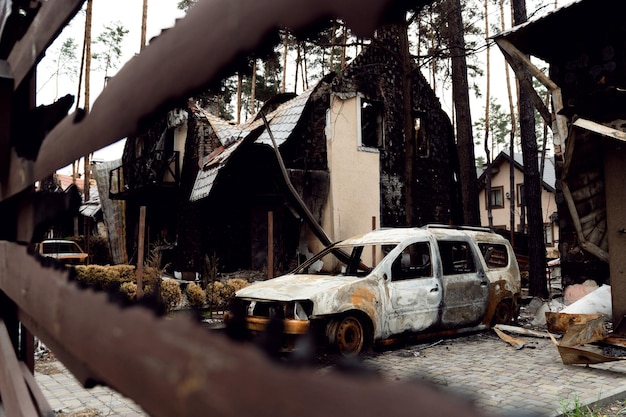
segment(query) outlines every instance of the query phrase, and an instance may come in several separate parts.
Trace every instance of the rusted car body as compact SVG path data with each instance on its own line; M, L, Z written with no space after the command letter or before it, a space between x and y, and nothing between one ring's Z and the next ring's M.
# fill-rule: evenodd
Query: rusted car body
M88 262L88 254L84 252L76 242L69 240L56 239L58 240L45 240L36 244L35 251L42 256L47 257L54 258L67 265L86 265Z
M284 350L293 350L297 336L311 332L337 348L344 355L355 355L374 342L380 342L405 333L424 335L447 334L487 328L492 324L508 322L518 314L521 289L519 269L512 249L507 240L487 229L477 228L454 228L433 225L420 228L381 229L331 245L287 275L254 284L237 291L230 316L243 313L248 330L262 333L271 320L280 319L285 337Z

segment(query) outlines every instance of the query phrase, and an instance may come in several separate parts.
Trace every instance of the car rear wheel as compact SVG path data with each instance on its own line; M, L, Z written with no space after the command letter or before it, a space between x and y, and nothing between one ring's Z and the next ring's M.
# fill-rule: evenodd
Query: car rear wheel
M512 321L513 314L510 300L502 300L496 307L494 314L493 321L492 319L493 324L508 324Z
M366 328L359 318L352 315L347 315L330 324L334 327L334 338L333 343L340 353L344 356L356 356L362 351L366 343Z

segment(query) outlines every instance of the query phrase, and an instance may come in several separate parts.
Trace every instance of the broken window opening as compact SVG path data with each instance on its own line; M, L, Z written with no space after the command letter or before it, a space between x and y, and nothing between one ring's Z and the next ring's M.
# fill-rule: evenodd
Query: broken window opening
M381 102L371 101L363 97L360 97L361 138L360 146L371 148L382 149L384 146L384 133L383 126L384 120L383 115L384 107Z
M430 246L428 242L417 242L406 247L400 255L395 260L392 267L392 280L395 281L425 277L432 277L432 271Z
M488 268L503 268L508 266L509 261L508 256L508 252L506 246L498 244L484 243L478 243L478 245Z
M476 269L473 257L473 253L467 242L455 241L438 241L438 245L440 253L443 271L443 275L453 275L476 272Z
M424 116L420 113L421 114L414 115L413 122L414 129L413 133L415 142L416 155L421 158L428 158L430 151L430 145L428 136L426 133Z

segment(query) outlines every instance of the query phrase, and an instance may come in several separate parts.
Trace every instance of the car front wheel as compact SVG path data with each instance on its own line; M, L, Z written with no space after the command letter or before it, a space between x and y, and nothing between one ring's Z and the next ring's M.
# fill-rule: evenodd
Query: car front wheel
M338 350L343 356L356 356L362 351L366 343L366 329L360 319L352 315L346 315L330 323L331 329L330 335L335 335L331 341Z

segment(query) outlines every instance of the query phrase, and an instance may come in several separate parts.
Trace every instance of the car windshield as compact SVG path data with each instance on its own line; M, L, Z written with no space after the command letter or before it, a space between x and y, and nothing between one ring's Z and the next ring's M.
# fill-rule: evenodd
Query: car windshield
M294 271L295 274L307 274L337 276L357 276L362 277L368 275L376 265L392 247L370 244L363 244L353 245L339 244L325 249L315 256L305 262Z
M42 253L46 254L67 253L77 253L81 252L75 243L71 242L43 242L43 248Z

